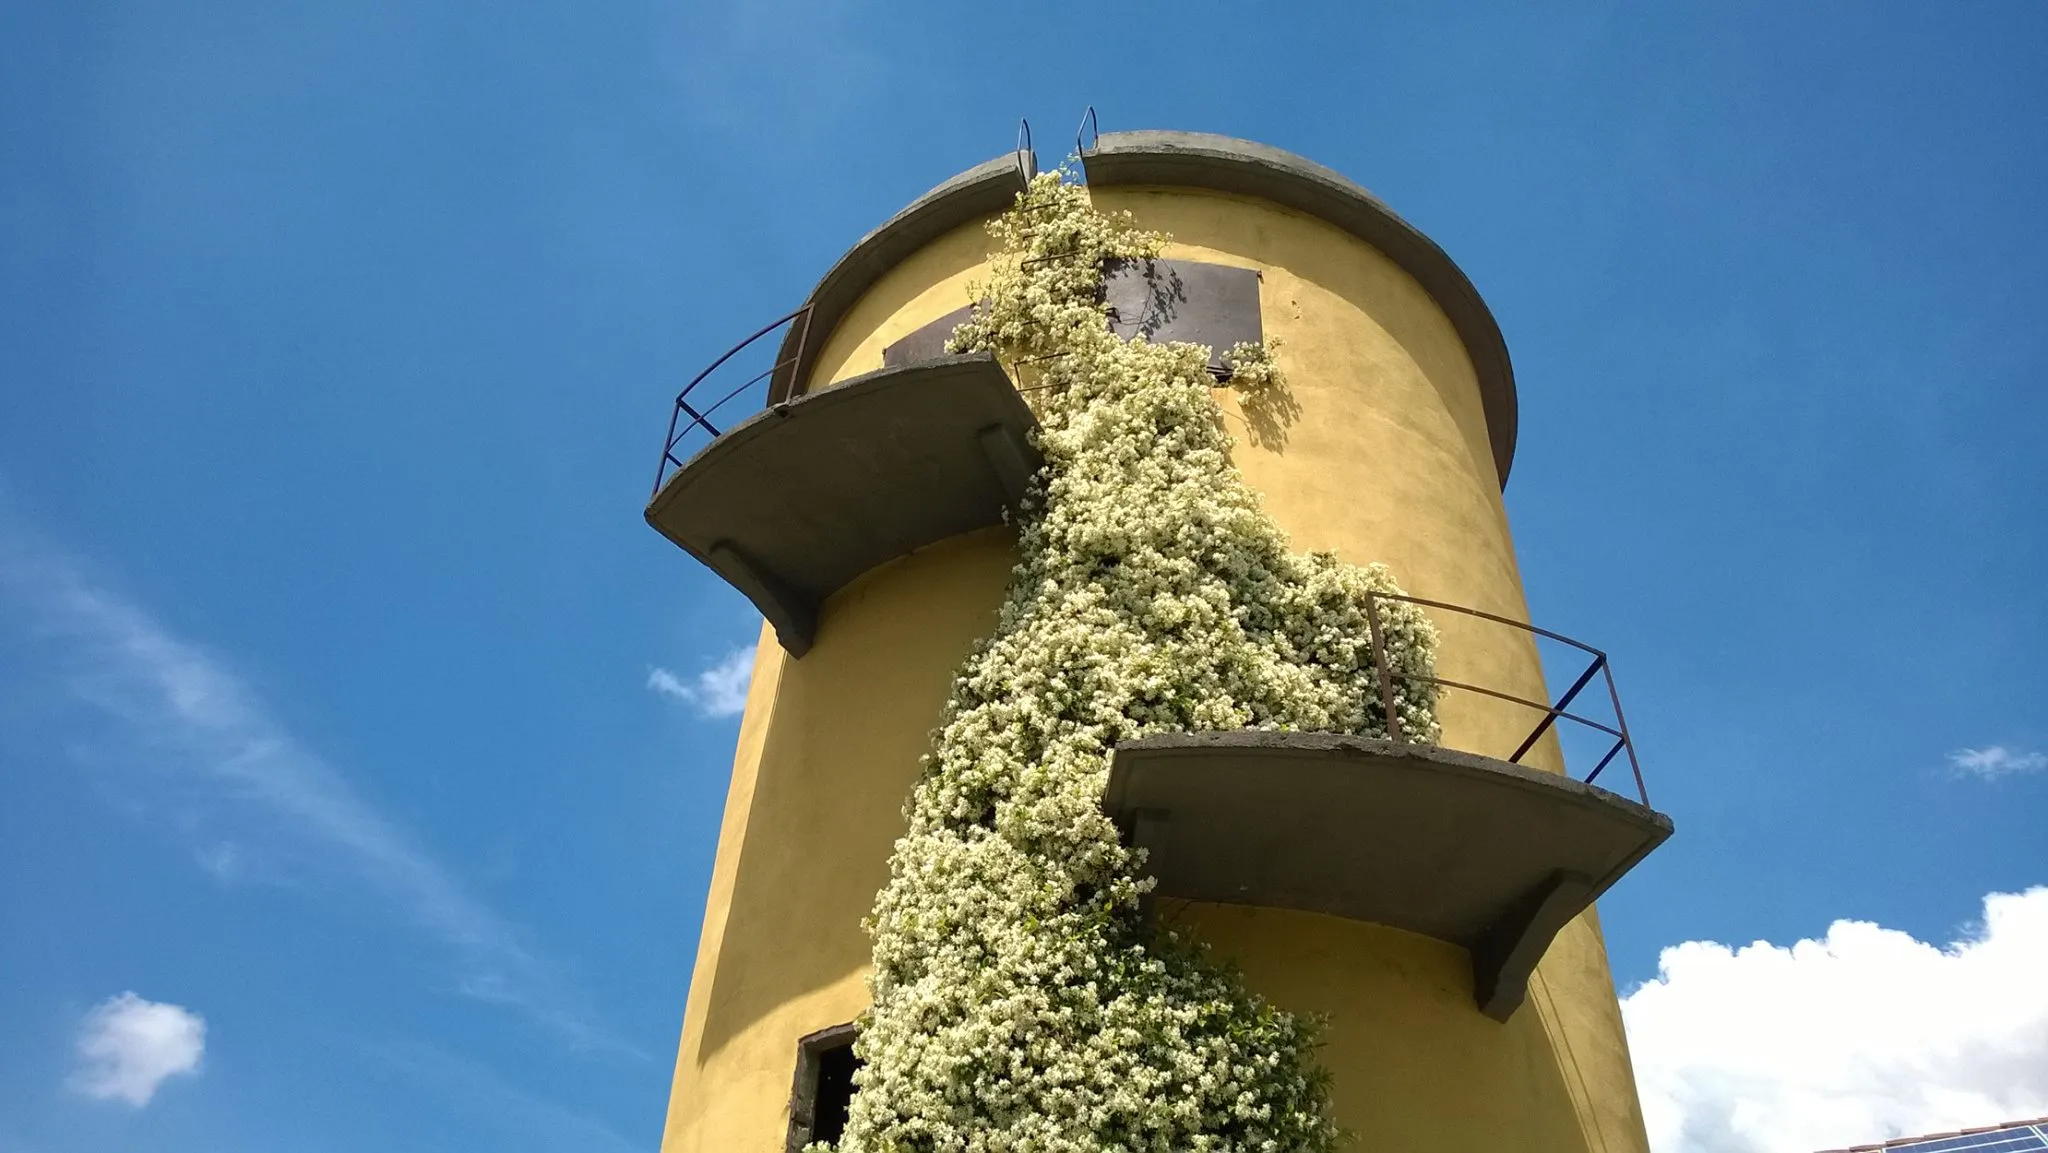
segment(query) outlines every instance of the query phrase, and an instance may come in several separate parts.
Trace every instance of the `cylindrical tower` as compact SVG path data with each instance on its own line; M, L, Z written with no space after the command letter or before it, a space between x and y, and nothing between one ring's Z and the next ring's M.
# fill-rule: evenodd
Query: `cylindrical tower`
M1670 831L1650 810L1570 781L1551 727L1611 698L1603 658L1552 704L1527 615L1501 495L1515 444L1516 396L1506 348L1485 303L1443 251L1354 184L1305 160L1264 146L1204 134L1105 133L1082 155L1092 201L1172 236L1160 265L1177 298L1149 329L1156 340L1276 339L1289 391L1248 411L1226 395L1238 466L1297 549L1385 563L1440 630L1442 754L1296 742L1288 756L1332 759L1345 784L1312 787L1225 831L1201 826L1202 805L1246 807L1222 795L1177 795L1175 749L1151 749L1160 776L1111 780L1141 818L1174 812L1154 915L1175 917L1243 968L1248 986L1287 1010L1324 1014L1335 1118L1367 1148L1643 1151L1646 1144L1616 999L1591 900ZM869 945L862 931L955 668L992 625L1016 553L998 513L1033 465L1029 413L993 362L943 355L943 340L989 272L988 218L1008 207L1034 166L1028 150L987 163L939 187L857 244L781 330L766 413L727 431L685 392L649 520L752 598L767 618L749 692L689 997L663 1146L666 1153L780 1149L831 1132L846 1073L845 1028L864 1008ZM1600 727L1618 737L1599 783L1624 779L1634 760L1616 702ZM709 444L685 460L683 433L701 427ZM1289 839L1318 842L1286 862Z

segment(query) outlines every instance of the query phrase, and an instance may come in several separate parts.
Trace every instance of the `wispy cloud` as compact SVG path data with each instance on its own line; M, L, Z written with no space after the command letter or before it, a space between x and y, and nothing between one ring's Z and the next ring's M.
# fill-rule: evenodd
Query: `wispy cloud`
M744 710L756 650L749 646L733 650L719 663L696 674L692 680L687 682L666 668L657 667L650 669L645 687L659 694L691 704L706 718L721 718L737 716Z
M476 1116L499 1130L504 1141L500 1148L576 1150L580 1153L646 1153L647 1147L629 1140L604 1122L568 1108L547 1097L514 1085L483 1065L433 1045L418 1042L378 1043L366 1047L370 1055L402 1074L404 1085L441 1105L451 1105Z
M366 888L451 952L465 994L516 1008L581 1045L611 1046L553 967L529 949L518 931L474 895L416 839L367 800L343 774L289 732L223 659L172 632L146 611L85 574L83 563L0 517L0 589L27 620L30 637L46 642L51 673L70 700L99 714L87 740L119 742L121 756L105 758L131 770L120 778L130 802L156 791L157 805L237 823L250 836L286 847L314 868ZM237 843L210 837L194 848L195 859L206 872L224 878L241 873L249 857Z
M179 1005L148 1001L129 991L110 998L87 1013L75 1045L81 1064L69 1083L74 1090L94 1099L123 1101L137 1108L147 1105L164 1081L174 1076L197 1074L205 1048L206 1026L202 1017Z
M2006 776L2048 770L2048 753L2012 749L1998 744L1981 749L1969 748L1957 750L1949 755L1950 766L1959 773L1988 780Z
M1982 922L1945 947L1867 922L1836 921L1823 937L1780 946L1761 941L1738 948L1705 940L1663 949L1657 977L1623 997L1622 1007L1653 1148L1663 1153L1802 1153L2048 1113L2048 984L2041 979L2048 953L2048 886L1985 897Z

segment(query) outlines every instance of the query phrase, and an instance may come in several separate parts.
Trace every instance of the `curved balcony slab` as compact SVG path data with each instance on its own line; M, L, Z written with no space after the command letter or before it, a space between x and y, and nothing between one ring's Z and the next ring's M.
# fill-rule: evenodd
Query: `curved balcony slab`
M1114 755L1103 807L1147 850L1157 895L1203 901L1299 909L1388 925L1466 946L1471 951L1476 999L1485 1014L1504 1021L1524 999L1528 977L1559 930L1672 833L1670 818L1642 805L1560 775L1442 748L1328 734L1228 732L1162 735L1121 744Z
M1269 145L1206 133L1149 130L1104 133L1080 156L1090 186L1139 185L1190 187L1254 197L1322 219L1378 249L1417 280L1437 302L1462 339L1478 378L1497 472L1503 489L1510 471L1517 435L1517 400L1511 360L1496 320L1468 278L1441 248L1359 185L1322 165Z
M747 596L773 625L784 648L800 658L811 646L822 601L869 568L951 536L1000 523L1004 508L1017 502L1042 459L1028 441L1036 420L992 355L967 353L879 370L773 406L714 440L674 473L647 507L647 522Z

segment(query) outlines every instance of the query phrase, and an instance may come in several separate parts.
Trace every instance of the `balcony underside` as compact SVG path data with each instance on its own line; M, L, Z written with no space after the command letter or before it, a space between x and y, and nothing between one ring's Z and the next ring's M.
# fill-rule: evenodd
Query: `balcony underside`
M776 628L779 640L796 657L809 650L823 600L872 567L954 535L1000 523L1005 506L1015 504L1042 460L1027 441L1036 421L998 364L987 354L949 356L867 374L772 407L718 437L672 475L646 510L649 523L748 597Z
M1476 1000L1485 1014L1504 1021L1523 1000L1529 975L1559 930L1672 833L1669 817L1604 790L1554 774L1441 748L1325 734L1233 732L1163 735L1125 743L1115 753L1103 806L1150 855L1147 866L1162 897L1306 910L1392 926L1465 946L1471 951Z

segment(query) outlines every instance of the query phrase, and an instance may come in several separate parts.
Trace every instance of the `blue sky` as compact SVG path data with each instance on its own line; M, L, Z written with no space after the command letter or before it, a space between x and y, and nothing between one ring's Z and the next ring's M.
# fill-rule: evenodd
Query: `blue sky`
M1107 129L1170 127L1243 135L1303 153L1368 185L1455 256L1492 304L1516 360L1524 424L1508 499L1535 619L1609 650L1655 798L1680 834L1602 904L1618 983L1650 981L1669 945L1817 939L1847 917L1937 944L1986 936L1984 897L2048 883L2048 614L2048 389L2048 7L2037 3L1603 6L1449 11L1433 3L1141 10L957 6L363 3L306 8L216 0L208 3L0 5L0 1153L391 1149L652 1150L657 1140L736 723L699 679L755 636L751 609L640 522L669 399L680 382L738 337L791 307L856 237L935 182L1008 148L1023 115L1050 164L1088 103ZM159 1066L95 1071L79 1047L106 1026L151 1048ZM2048 1098L2046 1056L2005 1100Z

